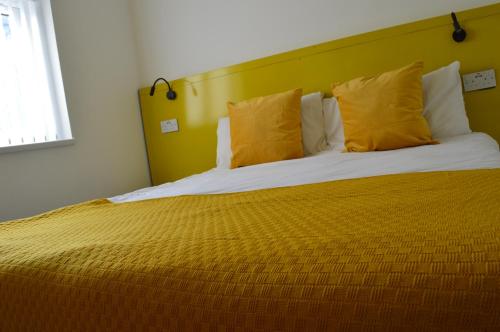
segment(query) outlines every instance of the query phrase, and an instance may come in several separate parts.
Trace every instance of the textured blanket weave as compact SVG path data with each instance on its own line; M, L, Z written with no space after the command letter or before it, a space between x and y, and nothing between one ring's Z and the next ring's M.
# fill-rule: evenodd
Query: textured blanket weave
M177 197L120 204L99 200L61 209L32 218L0 224L0 331L69 331L88 330L145 331L271 331L378 330L382 331L435 330L458 331L463 330L500 331L500 170L424 173L377 177L232 194Z

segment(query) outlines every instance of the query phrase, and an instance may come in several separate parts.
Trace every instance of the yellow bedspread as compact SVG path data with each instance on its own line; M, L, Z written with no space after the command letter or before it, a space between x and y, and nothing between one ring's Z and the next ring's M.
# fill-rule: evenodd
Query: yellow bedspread
M61 209L32 218L0 224L0 331L70 331L83 330L218 331L397 330L447 330L500 330L500 170L424 173L376 177L232 194L177 197L121 204L100 200Z

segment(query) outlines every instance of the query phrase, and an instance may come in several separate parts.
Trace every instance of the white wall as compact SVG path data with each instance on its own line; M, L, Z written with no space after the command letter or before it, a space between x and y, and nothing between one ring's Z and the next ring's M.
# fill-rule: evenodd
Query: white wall
M129 5L125 0L52 0L55 27L71 123L75 142L72 146L5 154L0 154L0 220L22 217L75 202L118 194L149 185L149 178L137 96L139 81L136 52L132 34Z
M493 3L498 2L494 0L287 0L213 0L209 1L197 0L130 0L133 7L133 16L139 53L141 86L150 85L155 77L163 75L171 79L182 77L217 68L343 37L408 22Z

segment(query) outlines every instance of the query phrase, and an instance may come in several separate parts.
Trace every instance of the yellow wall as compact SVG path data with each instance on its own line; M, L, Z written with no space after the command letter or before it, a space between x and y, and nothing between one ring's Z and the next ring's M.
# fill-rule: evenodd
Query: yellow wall
M374 74L401 66L417 60L425 60L425 71L430 71L456 60L461 60L463 73L491 68L500 69L500 3L459 13L459 19L469 34L465 42L458 44L451 39L452 28L450 16L439 17L333 41L177 80L172 83L178 95L177 101L170 101L165 98L165 86L158 86L154 97L149 97L149 88L140 89L140 100L153 184L171 181L215 167L217 118L227 115L226 105L227 100L238 101L252 97L274 93L301 86L305 93L319 91L328 93L331 82L347 80L358 76ZM465 93L466 106L473 131L484 131L500 141L500 89L496 88L488 90ZM159 121L171 118L178 118L180 131L175 133L161 134Z

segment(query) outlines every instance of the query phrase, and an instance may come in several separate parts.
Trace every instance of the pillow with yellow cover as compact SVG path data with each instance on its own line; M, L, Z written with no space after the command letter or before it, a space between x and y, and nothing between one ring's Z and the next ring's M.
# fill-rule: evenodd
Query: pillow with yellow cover
M349 152L363 152L381 150L388 150L436 143L432 138L428 123L423 116L423 91L422 84L423 62L416 62L408 66L372 77L361 77L342 84L333 84L332 90L339 103L344 127L345 143L345 149Z
M300 158L304 156L301 126L301 106L302 88L248 100L237 103L228 102L230 125L232 157L231 161L231 168L290 159Z

